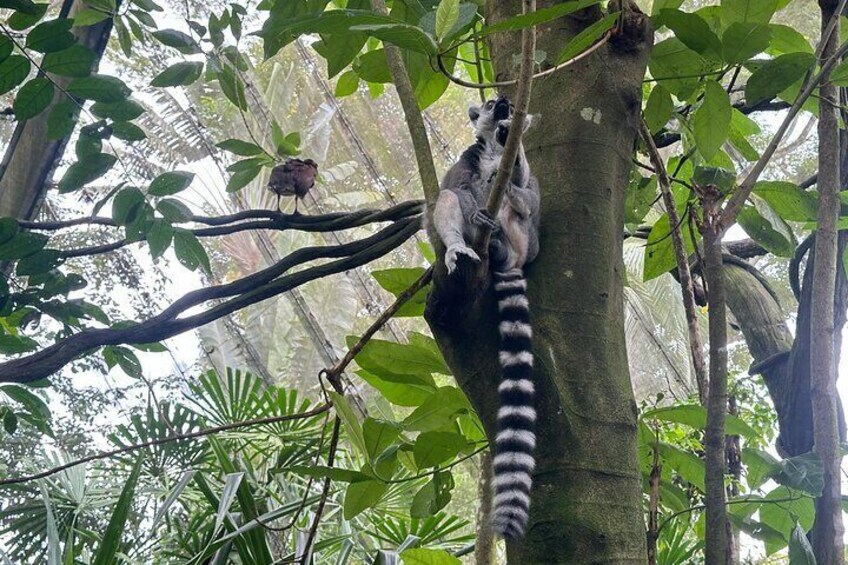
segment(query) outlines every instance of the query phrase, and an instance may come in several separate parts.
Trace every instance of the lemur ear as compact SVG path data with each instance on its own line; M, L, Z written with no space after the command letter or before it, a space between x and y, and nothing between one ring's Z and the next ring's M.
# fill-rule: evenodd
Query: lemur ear
M470 104L468 110L468 115L471 122L476 125L476 122L480 115L481 111L480 107L476 105Z
M531 126L538 118L538 115L536 115L528 114L525 118L523 128L523 132L526 132Z

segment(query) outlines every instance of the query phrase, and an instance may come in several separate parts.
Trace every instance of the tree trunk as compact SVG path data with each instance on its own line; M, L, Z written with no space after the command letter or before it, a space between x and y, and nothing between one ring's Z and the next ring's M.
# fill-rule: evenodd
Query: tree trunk
M37 116L28 120L18 122L0 165L0 217L12 217L20 219L32 219L38 213L48 188L48 183L64 152L69 137L53 140L47 138L47 120L54 105L65 98L66 94L57 89L52 104ZM91 26L73 28L72 32L78 37L79 43L94 51L100 58L105 50L112 28L112 19L108 18L102 22ZM73 5L70 11L74 12L85 7L84 3L65 0L62 12L66 14L66 7ZM64 89L73 78L51 75L51 80Z
M530 112L541 116L524 140L531 167L540 181L542 206L539 256L527 270L534 329L534 367L538 416L536 460L529 526L525 540L507 542L510 564L644 563L646 551L640 475L636 457L637 412L628 371L623 324L623 270L621 238L624 200L639 117L642 80L652 39L645 16L631 7L619 36L590 56L535 83ZM491 291L477 292L457 282L463 275L446 277L443 265L438 265L426 317L455 376L479 414L490 438L494 437L498 381L496 308ZM571 38L601 16L597 6L539 29L538 48L554 58ZM492 36L490 46L498 79L516 75L512 56L519 52L518 33ZM496 21L520 11L520 1L488 1L486 21ZM540 10L554 2L541 2Z

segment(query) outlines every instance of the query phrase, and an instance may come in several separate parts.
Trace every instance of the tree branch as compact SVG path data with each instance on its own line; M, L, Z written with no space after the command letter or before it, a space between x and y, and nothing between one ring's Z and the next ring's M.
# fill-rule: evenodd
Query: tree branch
M417 98L399 48L393 44L386 42L384 48L388 66L403 109L415 153L425 198L428 204L434 203L438 196L439 188L439 179L435 169L434 160L422 114L417 102ZM371 5L373 10L383 15L390 15L384 0L371 0Z
M819 85L828 77L830 72L840 61L842 57L848 50L848 41L833 52L827 60L823 61L819 72L810 77L793 103L772 139L750 172L736 190L723 210L720 220L720 226L723 232L733 225L746 200L750 195L755 184L776 151L782 139L807 100Z
M231 283L195 290L180 298L155 317L128 328L87 329L62 340L38 352L0 364L0 382L29 382L47 377L78 356L88 353L104 345L112 345L156 342L211 322L237 310L269 298L313 280L363 265L384 255L401 245L420 228L420 217L401 219L368 238L339 246L310 247L297 250L270 267ZM345 257L338 260L312 267L281 277L289 269L316 258ZM195 315L177 318L189 309L207 301L235 297Z
M671 180L648 127L644 120L640 120L640 134L652 163L657 173L657 177L663 200L668 216L673 246L677 265L677 269L682 295L689 335L690 354L693 362L700 401L702 405L706 405L708 396L707 370L704 362L702 341L700 335L695 305L694 287L690 270L688 257L680 228L680 223L671 189Z

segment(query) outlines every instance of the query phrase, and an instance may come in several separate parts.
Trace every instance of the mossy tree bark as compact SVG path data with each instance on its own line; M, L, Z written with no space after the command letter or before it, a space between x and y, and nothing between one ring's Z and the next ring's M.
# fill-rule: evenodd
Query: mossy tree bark
M628 4L621 31L606 45L580 62L534 83L530 112L541 117L524 139L530 164L541 185L541 252L527 271L534 330L535 374L538 412L537 447L530 521L525 540L507 543L510 564L642 563L646 560L645 530L641 499L641 477L637 467L636 446L637 413L629 376L624 338L622 245L623 209L639 118L642 80L652 39L646 17ZM426 315L438 342L459 383L479 413L490 437L494 437L498 381L496 307L489 288L472 288L473 266L462 264L460 273L447 278L443 266L438 264ZM554 58L571 38L602 16L596 7L538 29L538 48ZM520 51L518 33L492 37L489 45L498 79L514 77L517 72L512 56ZM519 0L487 2L487 21L495 21L520 12ZM540 1L539 9L557 3Z

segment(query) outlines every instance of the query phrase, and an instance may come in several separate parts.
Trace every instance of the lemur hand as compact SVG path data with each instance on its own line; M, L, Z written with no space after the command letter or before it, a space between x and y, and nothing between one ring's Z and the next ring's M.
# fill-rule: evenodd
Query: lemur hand
M482 208L477 210L471 215L470 220L473 224L480 226L486 226L493 230L497 227L496 221L486 209Z
M474 250L464 245L458 244L460 245L453 245L448 247L445 254L445 263L448 274L451 274L455 269L457 260L459 255L464 255L476 262L480 262L480 259Z

